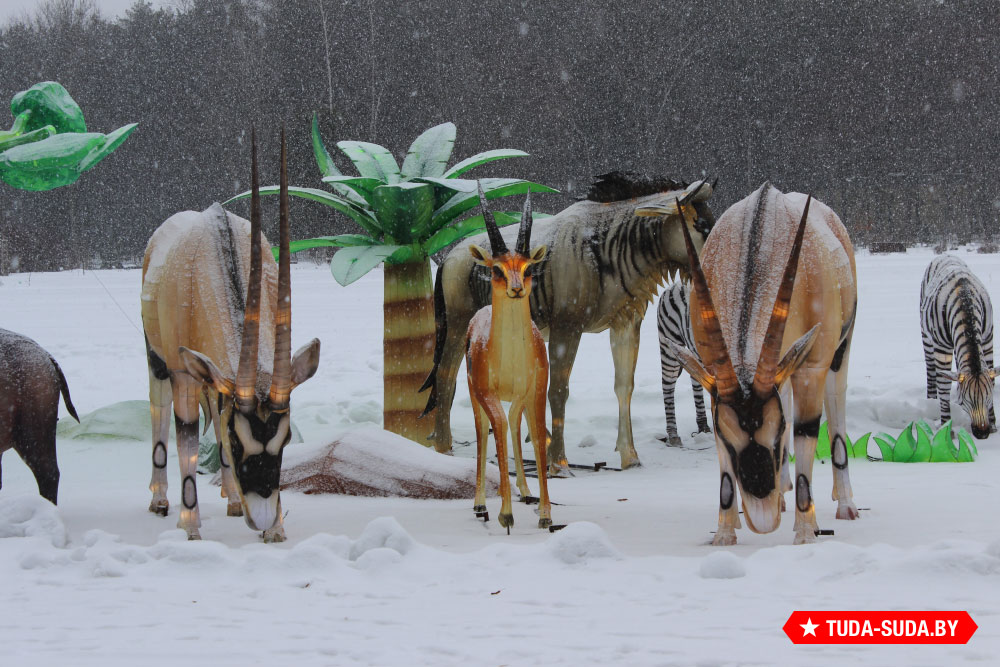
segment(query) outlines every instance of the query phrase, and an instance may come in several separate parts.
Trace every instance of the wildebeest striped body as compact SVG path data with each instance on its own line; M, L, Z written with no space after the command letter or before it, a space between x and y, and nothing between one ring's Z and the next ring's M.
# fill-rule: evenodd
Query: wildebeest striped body
M644 182L647 187L628 190L628 177L612 173L593 186L590 199L578 202L551 217L534 221L533 242L549 247L548 256L532 270L534 285L530 298L531 316L548 341L550 367L549 400L552 412L552 435L548 451L549 468L555 475L568 469L564 441L564 420L570 374L582 334L610 330L619 412L617 445L623 468L638 464L631 431L630 404L639 340L639 324L662 279L688 269L679 216L669 213L676 198L688 198L698 217L689 222L699 247L715 220L707 204L712 188L704 181L687 187L671 181ZM474 264L468 246L485 243L485 236L470 238L451 251L438 270L435 304L438 334L429 407L436 404L435 445L440 452L451 449L450 413L455 391L455 380L464 350L464 334L474 313L489 303L490 274ZM665 212L653 218L636 216L637 207L659 206ZM509 226L502 233L508 243L513 243L517 230Z
M675 408L675 385L683 367L671 348L669 343L695 351L689 308L689 283L677 280L661 293L657 310L657 325L660 348L662 389L666 422L667 443L672 446L682 446L677 430ZM692 384L698 432L710 432L705 411L703 387L692 377Z
M921 287L920 306L921 331L927 375L927 397L940 399L940 416L943 423L950 418L950 382L958 382L958 401L972 419L972 432L978 438L986 438L996 427L993 394L994 382L997 370L993 368L993 318L991 302L986 288L961 259L950 255L942 255L931 262L925 273ZM952 372L953 361L957 372Z

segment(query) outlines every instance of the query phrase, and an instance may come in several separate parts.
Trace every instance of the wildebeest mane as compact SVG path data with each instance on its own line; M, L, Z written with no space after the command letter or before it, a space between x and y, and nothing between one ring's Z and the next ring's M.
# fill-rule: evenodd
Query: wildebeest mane
M674 190L682 190L688 187L688 183L660 176L651 176L629 171L619 171L615 170L596 177L584 199L590 201L604 203L616 202Z

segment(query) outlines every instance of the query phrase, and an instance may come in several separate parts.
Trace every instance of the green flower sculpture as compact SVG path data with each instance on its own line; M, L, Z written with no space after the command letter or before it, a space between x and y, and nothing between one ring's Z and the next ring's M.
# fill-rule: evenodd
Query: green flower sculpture
M134 122L107 134L87 132L82 111L62 85L56 82L42 82L13 96L11 107L14 121L10 131L0 131L0 180L15 188L33 191L49 190L71 184L119 146L137 126Z
M920 420L908 424L896 439L885 433L867 433L852 443L848 438L847 453L849 458L868 458L872 460L880 460L868 455L868 442L872 439L879 449L882 461L905 463L936 462L973 462L979 454L971 435L964 429L960 428L953 434L951 421L946 422L936 433L926 421ZM831 457L831 450L827 422L822 423L817 442L816 459L827 459Z

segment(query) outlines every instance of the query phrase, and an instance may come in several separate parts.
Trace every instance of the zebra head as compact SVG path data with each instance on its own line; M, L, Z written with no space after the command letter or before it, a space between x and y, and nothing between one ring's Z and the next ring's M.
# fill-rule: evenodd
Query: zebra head
M315 374L319 359L319 341L314 339L291 356L291 323L288 189L284 130L281 139L280 194L280 248L273 358L274 364L270 381L265 377L258 378L262 268L260 242L261 217L255 139L252 133L251 263L239 361L236 378L226 377L212 360L205 355L184 347L180 347L180 356L189 374L218 392L221 399L220 423L223 447L233 468L246 522L251 529L266 531L275 525L280 517L279 480L283 448L291 438L289 404L291 390ZM259 385L270 390L258 392Z
M819 324L814 327L795 342L782 358L780 351L791 300L809 207L807 200L771 314L752 384L744 387L739 381L724 338L706 279L686 225L682 225L692 276L692 294L697 296L698 310L694 312L692 299L692 323L695 329L703 364L695 353L671 343L671 348L685 369L710 392L717 445L728 458L729 467L735 473L747 523L754 532L766 533L775 530L780 522L781 492L778 483L780 469L786 454L783 450L784 434L787 424L779 396L780 387L804 361L812 346ZM720 489L720 507L729 509L735 499L735 489L729 473L724 472ZM677 202L678 209L685 215L681 202Z
M484 192L479 183L479 197L492 252L488 253L482 248L474 244L469 247L470 252L477 264L484 266L491 270L491 284L494 295L502 290L508 298L516 299L525 298L530 295L532 283L531 267L544 259L548 248L544 245L529 250L531 229L533 221L529 190L524 206L514 254L508 249L493 215L488 209Z
M957 397L959 403L971 419L971 429L974 436L978 439L985 439L990 435L992 426L990 419L990 413L993 406L993 395L996 375L1000 372L1000 367L994 368L988 368L985 359L980 359L979 367L984 370L977 372L966 370L944 372L943 377L958 384Z

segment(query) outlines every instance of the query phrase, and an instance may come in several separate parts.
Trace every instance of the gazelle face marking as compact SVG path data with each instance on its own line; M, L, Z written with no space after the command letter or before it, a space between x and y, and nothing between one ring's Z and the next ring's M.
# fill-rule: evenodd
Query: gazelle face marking
M532 282L531 267L546 258L547 246L539 246L532 250L530 256L508 252L494 257L478 246L471 245L470 252L477 264L488 267L491 271L491 285L494 290L505 290L507 296L512 299L518 299L528 297L531 291Z

